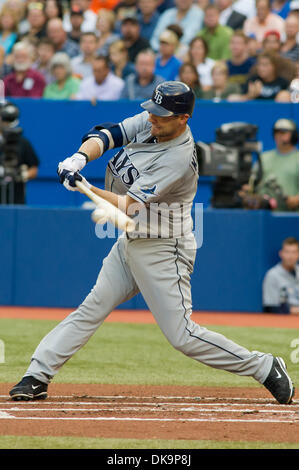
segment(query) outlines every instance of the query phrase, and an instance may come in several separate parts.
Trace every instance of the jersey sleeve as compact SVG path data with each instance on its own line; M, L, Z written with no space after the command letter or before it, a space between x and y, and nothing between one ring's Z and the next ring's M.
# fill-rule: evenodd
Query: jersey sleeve
M140 132L151 126L148 120L148 111L143 112L138 114L132 117L127 118L119 123L120 128L123 136L123 145L126 145L133 140L136 135Z

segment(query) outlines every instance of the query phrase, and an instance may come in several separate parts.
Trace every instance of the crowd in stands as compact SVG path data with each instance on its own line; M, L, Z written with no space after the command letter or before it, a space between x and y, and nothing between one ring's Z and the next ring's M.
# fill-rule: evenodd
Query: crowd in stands
M0 0L0 77L4 82L6 96L17 97L43 97L49 99L99 100L136 99L150 98L156 85L162 81L179 79L193 88L197 98L217 100L242 101L261 99L289 102L291 98L289 89L290 83L294 78L299 78L299 1L274 0L39 0Z

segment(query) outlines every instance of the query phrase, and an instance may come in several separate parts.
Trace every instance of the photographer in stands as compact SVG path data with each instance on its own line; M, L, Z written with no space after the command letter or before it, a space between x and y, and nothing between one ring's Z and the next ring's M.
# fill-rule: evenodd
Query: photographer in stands
M19 110L13 103L6 102L0 106L0 204L25 204L26 185L27 181L36 178L38 170L39 160L31 144L22 134L22 128L18 127L19 123Z
M279 252L281 262L272 267L265 275L263 283L263 311L269 313L299 314L299 268L298 264L299 258L299 241L293 237L289 237L283 241L281 250Z
M276 145L275 149L262 153L260 157L260 169L257 164L253 168L249 184L243 186L240 196L242 197L244 207L251 209L256 209L260 208L281 211L299 211L299 152L296 146L299 140L298 131L296 125L292 120L286 119L278 119L273 126L273 134Z

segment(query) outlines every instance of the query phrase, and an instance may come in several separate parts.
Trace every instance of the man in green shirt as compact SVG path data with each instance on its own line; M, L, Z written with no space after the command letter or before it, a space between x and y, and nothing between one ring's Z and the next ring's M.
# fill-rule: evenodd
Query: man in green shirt
M234 31L230 27L226 26L222 26L219 22L220 11L216 5L211 4L206 7L205 11L204 22L205 26L197 35L205 39L208 45L208 57L209 57L215 60L228 60L231 56L230 43L230 39Z
M276 145L275 149L262 153L261 158L261 178L255 189L255 193L262 196L268 201L270 209L280 211L299 211L299 151L296 146L299 140L298 131L294 121L287 119L280 119L275 122L273 129L274 138ZM253 169L252 175L253 179L257 172L257 164ZM242 187L247 191L249 187ZM282 195L282 197L278 195L279 191Z

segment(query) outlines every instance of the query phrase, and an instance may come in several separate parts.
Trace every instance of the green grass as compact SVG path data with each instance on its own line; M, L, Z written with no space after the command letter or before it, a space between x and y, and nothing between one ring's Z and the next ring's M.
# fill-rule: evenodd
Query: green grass
M299 449L299 444L285 443L272 443L236 441L229 441L217 442L209 440L203 440L199 441L191 440L145 440L123 439L78 438L70 437L56 437L46 436L40 437L18 436L1 436L0 441L0 449Z
M104 323L90 340L61 370L54 379L55 382L86 383L131 384L155 384L213 386L259 386L254 380L211 368L194 361L175 350L166 340L157 325ZM33 320L0 319L0 338L5 342L5 363L0 364L0 382L14 382L20 378L27 368L33 351L39 342L57 323L53 321ZM288 364L288 369L295 383L299 385L299 369L298 364L291 364L290 355L293 350L290 346L292 340L299 337L299 330L285 329L253 328L246 328L222 326L212 326L209 328L223 334L232 340L244 346L250 350L257 350L283 356Z
M186 357L171 346L164 337L157 325L105 323L90 340L61 370L55 378L54 382L85 383L128 384L195 385L202 386L260 386L254 380L207 367ZM154 440L108 439L45 436L41 437L17 436L0 436L0 449L298 449L299 445L291 443L272 443L237 441L232 442L177 440ZM0 381L16 383L27 369L33 351L39 342L57 323L53 321L33 320L0 319L0 338L5 343L5 362L0 364ZM212 326L209 328L220 333L251 350L257 350L283 356L288 364L288 368L295 384L299 385L299 367L289 359L293 350L290 345L292 340L299 337L299 330L259 328L245 328L222 326Z

